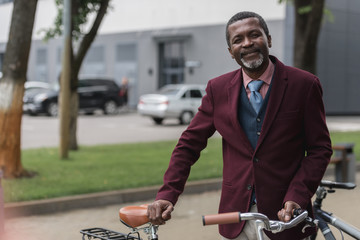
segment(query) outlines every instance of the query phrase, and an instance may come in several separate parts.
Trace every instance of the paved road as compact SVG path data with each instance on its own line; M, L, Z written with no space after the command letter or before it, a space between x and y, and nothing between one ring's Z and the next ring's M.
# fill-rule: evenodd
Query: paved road
M179 125L177 120L168 120L164 121L164 125L155 125L150 118L142 117L135 113L132 112L128 113L124 113L114 116L106 116L99 114L92 116L80 115L78 121L78 131L77 135L79 145L112 144L144 141L142 142L164 140L177 139L187 126ZM24 115L22 122L22 149L42 147L57 147L59 144L59 119L43 116L32 117ZM327 117L329 129L342 131L355 130L360 130L360 117Z
M178 138L186 126L178 124L177 120L170 120L164 121L164 125L155 125L150 118L144 117L132 112L112 116L108 116L99 114L91 116L80 115L78 119L78 130L77 135L79 145L86 145L107 144L137 142L142 141L143 142L174 139ZM22 121L22 149L42 147L55 147L59 145L59 119L43 116L37 116L35 117L24 115Z

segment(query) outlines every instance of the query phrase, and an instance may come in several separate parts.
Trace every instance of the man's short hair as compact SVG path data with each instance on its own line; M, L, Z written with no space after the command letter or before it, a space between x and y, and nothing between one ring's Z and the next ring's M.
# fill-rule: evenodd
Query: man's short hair
M262 27L267 37L268 35L269 37L269 31L267 25L265 21L259 14L252 12L247 11L243 11L236 14L229 20L226 26L226 40L229 47L230 47L230 35L228 29L230 25L240 20L241 20L253 17L258 19L261 27Z

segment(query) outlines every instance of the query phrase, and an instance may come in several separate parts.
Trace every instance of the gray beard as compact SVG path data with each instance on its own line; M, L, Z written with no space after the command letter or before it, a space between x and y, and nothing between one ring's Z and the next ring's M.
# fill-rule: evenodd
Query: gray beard
M257 60L249 62L246 61L242 58L240 59L244 66L245 67L248 69L256 69L261 66L264 60L264 57L262 53L260 53L260 58Z

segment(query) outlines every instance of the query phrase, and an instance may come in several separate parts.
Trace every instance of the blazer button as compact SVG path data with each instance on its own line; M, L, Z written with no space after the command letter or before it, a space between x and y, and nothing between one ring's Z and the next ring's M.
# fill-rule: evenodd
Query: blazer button
M247 185L247 190L251 190L252 189L252 185L250 184Z
M256 134L259 136L260 136L260 132L259 130Z
M259 161L259 159L255 157L254 160L254 162L258 163Z
M261 122L261 119L260 118L256 118L257 123L258 122Z

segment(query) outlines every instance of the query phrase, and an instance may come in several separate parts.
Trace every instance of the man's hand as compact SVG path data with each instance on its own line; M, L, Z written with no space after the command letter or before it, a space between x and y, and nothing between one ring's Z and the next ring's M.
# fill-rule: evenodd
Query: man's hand
M288 201L284 203L284 208L279 211L278 212L278 216L279 220L285 222L289 222L293 216L293 211L296 209L300 208L300 205L292 201Z
M164 200L158 200L147 206L149 207L148 208L147 213L149 219L152 224L157 225L164 225L167 220L171 219L171 213L174 209L173 205L170 201Z

